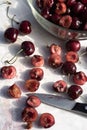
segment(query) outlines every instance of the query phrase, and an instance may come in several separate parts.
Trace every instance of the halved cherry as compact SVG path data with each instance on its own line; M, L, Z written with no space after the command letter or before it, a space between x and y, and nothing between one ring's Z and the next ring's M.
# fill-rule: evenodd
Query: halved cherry
M77 52L72 51L68 51L65 56L67 62L68 61L75 63L78 62L79 58L79 56Z

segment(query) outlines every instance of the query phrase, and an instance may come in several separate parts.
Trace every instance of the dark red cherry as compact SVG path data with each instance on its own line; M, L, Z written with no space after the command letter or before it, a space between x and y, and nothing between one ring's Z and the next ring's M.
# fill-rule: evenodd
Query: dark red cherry
M44 18L49 20L51 16L50 13L49 9L48 8L44 8L41 12L41 14Z
M76 14L80 14L82 12L84 8L84 4L83 4L80 2L76 2L74 6L73 7L73 12Z
M76 85L71 85L68 89L68 93L69 97L73 99L73 100L78 98L83 92L82 88L80 86Z
M76 65L72 62L67 61L64 63L63 64L61 68L62 73L66 75L67 75L71 74L69 75L74 74L76 73Z
M14 43L17 39L18 35L18 30L15 28L11 27L7 29L6 30L4 34L4 37L10 42Z
M80 1L84 4L87 4L87 0L82 0Z
M66 3L68 7L71 7L75 5L76 1L77 0L67 0L67 3Z
M72 29L79 29L82 23L78 17L72 17L72 21L71 26Z
M79 41L74 39L71 40L70 39L67 43L66 41L66 47L67 51L75 51L75 52L79 51L81 46Z
M31 33L31 23L29 21L25 20L21 22L19 27L19 31L23 34L27 34Z
M30 41L24 41L21 46L21 50L22 48L24 53L26 56L32 55L34 53L35 49L35 48L34 44Z

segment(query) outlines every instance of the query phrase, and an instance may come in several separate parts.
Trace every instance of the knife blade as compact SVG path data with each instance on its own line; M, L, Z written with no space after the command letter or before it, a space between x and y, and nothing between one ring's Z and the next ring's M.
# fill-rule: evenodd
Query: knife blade
M41 102L46 104L49 105L56 107L60 109L61 109L73 112L80 114L85 114L87 117L87 104L85 103L80 103L73 100L71 100L62 96L58 96L50 94L36 93L28 93L27 96L35 95L36 96L40 98Z

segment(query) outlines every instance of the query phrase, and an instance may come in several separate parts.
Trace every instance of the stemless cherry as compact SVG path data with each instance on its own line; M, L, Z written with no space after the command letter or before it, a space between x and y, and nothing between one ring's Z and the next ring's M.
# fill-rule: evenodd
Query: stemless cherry
M67 62L68 61L75 63L78 62L79 58L79 54L78 56L77 52L72 51L68 51L65 56Z
M54 81L53 88L54 90L58 92L63 92L61 93L66 92L67 88L67 83L63 80L59 80L55 82Z
M28 107L24 108L24 110L22 112L22 120L25 122L32 122L36 121L37 117L38 117L38 113L36 109L32 107Z
M24 87L30 92L36 92L34 91L38 90L40 83L38 80L34 79L30 79L25 81L25 86Z
M75 51L75 52L80 50L81 45L79 41L74 39L72 39L66 42L66 47L67 51Z
M61 70L63 74L68 75L75 74L76 72L76 66L73 62L67 61L65 62L64 62L61 68Z
M31 33L31 23L27 20L25 20L21 22L19 27L19 31L23 34L27 34Z
M62 51L62 48L58 45L54 43L50 45L49 50L50 48L50 53L52 54L57 53L55 54L61 55Z
M44 65L44 57L40 55L33 55L31 58L31 62L33 66L38 67L40 67Z
M13 27L9 27L9 28L5 30L4 35L5 39L9 41L10 42L14 43L17 39L19 31L18 33L18 29L17 29Z
M83 92L82 88L80 86L76 85L72 85L68 88L68 92L67 92L70 98L74 100L78 98Z
M49 66L50 66L55 69L61 66L62 65L62 61L61 56L54 53L53 55L52 53L48 59L48 62Z
M84 85L87 81L87 77L85 73L81 71L77 72L73 75L73 80L75 84L80 85Z
M13 66L3 66L1 69L1 76L6 79L11 79L15 77L16 75L16 68Z
M35 68L31 69L29 74L31 79L35 79L39 81L42 80L44 74L43 69L39 68Z
M45 128L49 128L53 126L55 123L55 119L53 115L49 113L44 113L42 114L41 115L39 121L41 126Z
M26 102L27 104L28 105L32 107L38 107L41 103L41 102L40 98L34 95L32 95L28 97Z
M19 87L15 84L13 84L13 85L9 87L8 91L10 95L14 98L20 98L21 96L21 91Z

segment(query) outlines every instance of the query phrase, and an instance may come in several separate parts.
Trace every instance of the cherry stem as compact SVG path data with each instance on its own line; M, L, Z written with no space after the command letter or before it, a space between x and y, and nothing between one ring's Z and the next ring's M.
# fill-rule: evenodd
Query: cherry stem
M1 5L6 4L11 5L11 2L7 1L0 4Z
M9 15L9 9L10 7L8 5L7 10L7 16L11 21L12 19L12 23L13 21L17 24L19 24L19 22L14 19L14 16L17 16L15 15L11 18ZM13 26L13 23L12 24Z
M5 63L12 64L17 60L17 56L24 50L22 49L18 51L15 55L16 56L13 56L10 60L6 60Z

